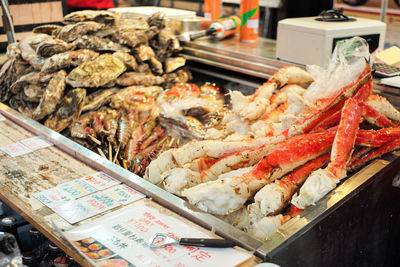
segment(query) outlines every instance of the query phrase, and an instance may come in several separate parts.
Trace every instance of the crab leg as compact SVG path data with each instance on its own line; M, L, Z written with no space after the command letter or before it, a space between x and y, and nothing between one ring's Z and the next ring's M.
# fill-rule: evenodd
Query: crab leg
M348 161L350 160L358 129L359 122L361 117L362 109L358 101L351 98L346 101L346 102L343 108L340 123L333 144L331 154L331 163L324 169L319 169L311 174L300 190L299 195L294 195L292 199L292 204L296 205L298 208L303 209L319 200L335 187L338 182L343 178L346 177L346 170Z
M366 103L364 102L362 102L363 112L363 117L370 123L375 125L379 127L385 128L390 127L395 127L396 125L385 116L380 114L378 111Z
M376 110L381 114L390 119L397 122L400 122L400 111L393 107L389 101L385 98L381 96L377 95L370 95L367 100L366 103Z
M152 161L146 170L144 178L155 184L156 184L162 181L161 177L163 173L174 168L184 167L184 165L191 162L196 159L203 157L207 157L220 158L243 150L255 148L268 144L278 143L284 140L284 136L271 136L269 137L262 137L248 140L230 141L209 140L199 141L192 141L179 148L169 150L164 152L156 159Z
M251 171L236 177L211 181L184 190L182 195L188 198L189 202L203 210L214 214L225 215L238 209L246 202L249 197L266 184L277 179L296 168L326 152L331 147L334 137L334 132L327 132L323 133L317 133L298 136L282 142L273 150L268 153Z
M355 158L350 161L348 165L348 168L352 170L356 169L364 164L368 161L372 160L381 156L387 153L395 150L400 148L400 138L398 138L391 141L390 141L376 150L370 152L365 154L359 158Z
M355 144L360 146L375 147L379 147L389 142L400 138L400 127L395 127L397 128L386 128L378 130L364 130L360 129L357 134L357 137L355 141Z
M254 198L256 203L251 204L249 207L250 212L254 212L261 213L262 216L274 215L280 212L289 202L294 192L297 190L298 186L301 186L310 174L314 171L320 168L324 165L329 162L330 156L328 152L315 159L308 162L302 166L299 167L291 173L280 180L277 180L273 183L268 184L258 191Z
M270 102L269 100L274 90L288 83L292 84L293 83L298 84L307 83L311 83L313 80L309 73L297 67L293 66L288 66L281 69L276 73L265 83L260 86L253 95L249 96L244 96L241 92L237 91L231 91L230 93L231 97L232 109L235 114L243 118L251 120L255 120L261 117L266 112L269 107Z
M323 119L332 115L342 108L342 105L347 97L350 97L357 93L360 88L365 89L370 89L362 86L370 80L371 76L371 71L367 62L365 68L356 81L340 89L338 93L328 101L327 101L322 105L318 106L307 113L307 115L303 121L297 124L290 126L287 130L283 132L284 135L290 137L300 134L303 134L309 132L317 126Z

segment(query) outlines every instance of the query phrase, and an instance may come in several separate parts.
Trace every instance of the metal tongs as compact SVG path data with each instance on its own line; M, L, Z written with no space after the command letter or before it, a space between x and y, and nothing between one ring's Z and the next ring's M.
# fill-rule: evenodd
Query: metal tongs
M151 248L158 248L167 245L172 245L176 244L183 245L187 245L201 247L208 247L223 248L232 247L236 245L233 241L222 239L197 238L179 238L181 239L171 237L161 233L157 233L150 239L149 246Z

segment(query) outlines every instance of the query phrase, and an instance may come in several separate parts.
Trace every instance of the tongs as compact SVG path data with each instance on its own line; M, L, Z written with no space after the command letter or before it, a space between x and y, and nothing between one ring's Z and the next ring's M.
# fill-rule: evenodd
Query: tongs
M171 237L161 233L157 233L150 239L149 246L151 248L158 248L167 245L174 245L174 244L194 246L201 247L207 247L224 248L231 247L235 246L235 243L229 240L221 239L198 238L179 238L181 239Z

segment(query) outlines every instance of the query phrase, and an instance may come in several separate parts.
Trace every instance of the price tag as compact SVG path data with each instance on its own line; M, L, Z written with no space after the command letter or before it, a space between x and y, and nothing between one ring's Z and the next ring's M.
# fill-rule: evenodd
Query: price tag
M124 184L122 184L115 187L107 189L103 191L102 192L107 195L119 202L119 203L123 205L128 204L145 197L145 195Z
M92 175L84 176L86 177L81 178L81 180L98 190L102 190L111 187L115 185L120 184L120 182L116 180L107 174L103 172L99 172Z
M1 113L0 116L0 121L4 121L7 120Z
M1 147L0 146L0 150L1 150L6 153L12 157L15 157L23 155L29 153L33 152L33 151L19 142L12 144Z
M33 195L36 198L40 201L45 205L51 208L58 206L69 201L75 200L72 198L56 187L55 187Z
M37 137L34 137L20 141L20 143L21 143L33 151L51 146L54 145L51 143L39 136L35 136Z
M70 182L64 183L57 186L63 193L73 199L78 199L76 198L82 197L95 192L97 191L96 189L83 181L79 179Z
M84 197L74 201L69 202L53 208L53 210L67 221L72 224L83 220L111 209L117 207L121 205L118 201L105 194L100 192Z

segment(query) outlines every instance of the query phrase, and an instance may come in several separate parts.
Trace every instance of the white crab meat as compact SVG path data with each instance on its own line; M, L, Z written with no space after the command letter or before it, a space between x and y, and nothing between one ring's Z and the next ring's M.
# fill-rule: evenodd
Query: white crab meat
M257 97L253 99L255 100L250 100L250 96L244 96L241 92L237 91L231 91L230 94L231 97L232 111L239 116L243 118L251 120L255 120L261 117L266 112L268 107L270 103L268 99L263 97Z
M332 174L331 174L325 169L318 169L311 174L302 186L298 195L296 194L292 197L291 203L300 209L304 209L308 206L313 205L322 198L329 192L335 188L337 183L339 183L340 179L335 179Z
M183 191L182 195L186 197L189 201L192 204L204 211L219 215L226 215L236 210L242 206L250 196L250 191L247 185L240 180L233 179L227 178L229 179L221 179L201 184Z
M176 167L178 167L176 164L172 154L173 150L167 150L162 153L154 160L150 163L145 172L144 178L154 184L157 184L162 181L162 174L167 171Z
M280 214L275 216L270 216L264 217L258 221L254 222L250 228L248 230L249 233L255 237L261 240L265 240L268 236L274 232L282 225L283 216Z
M180 196L183 190L191 187L200 183L201 181L200 173L184 168L175 168L162 174L162 178L164 187L167 191Z
M287 190L285 190L285 188L281 186L276 183L270 183L265 186L259 191L257 193L254 198L255 199L255 203L254 204L258 206L262 214L265 216L269 214L273 213L280 209L281 209L282 205L284 202L285 197L287 194Z
M397 110L386 98L376 95L370 95L367 101L367 104L374 108L376 110L381 114L392 120L399 122L400 122L400 111Z

